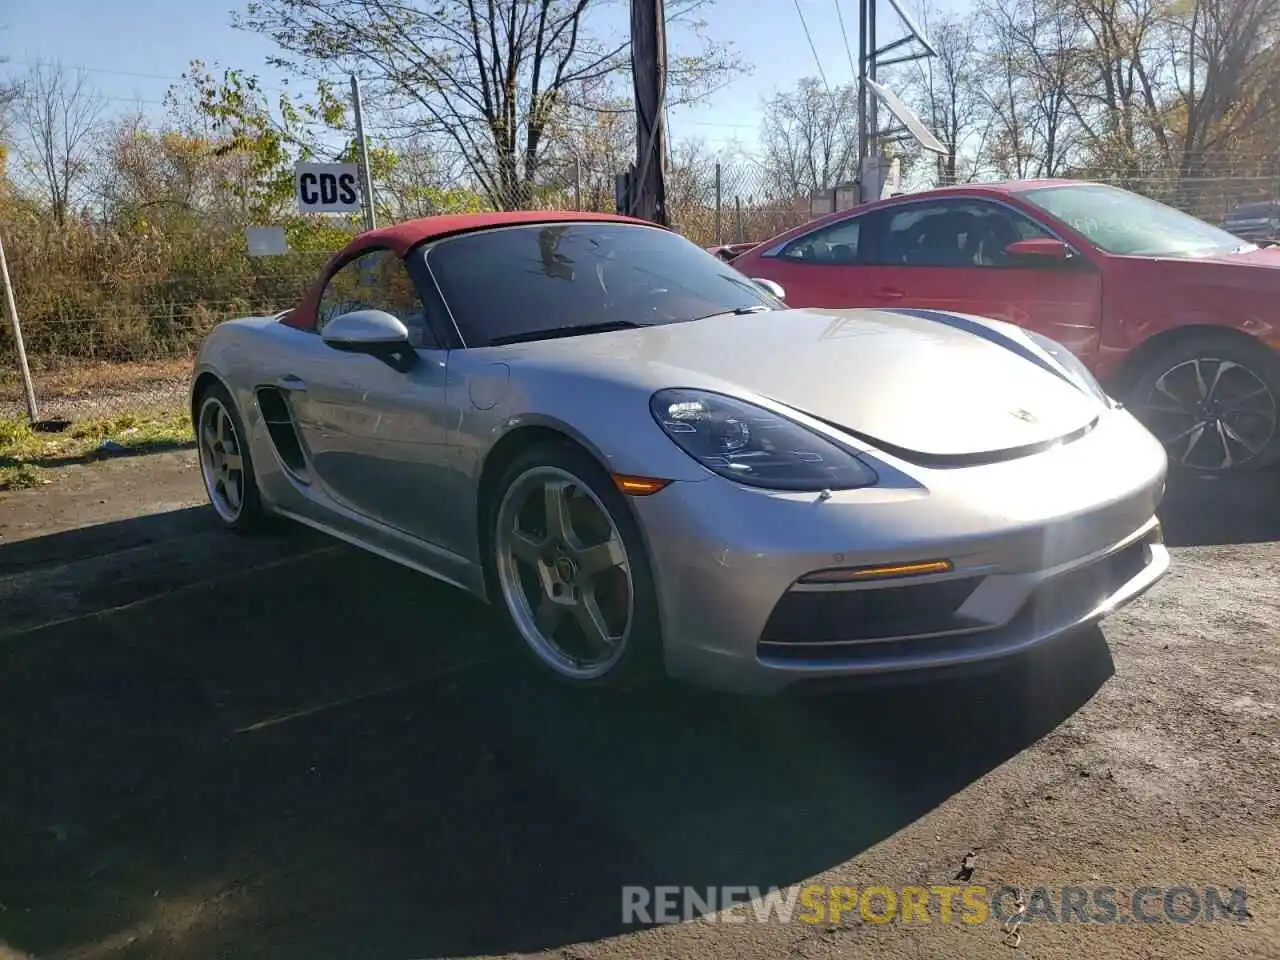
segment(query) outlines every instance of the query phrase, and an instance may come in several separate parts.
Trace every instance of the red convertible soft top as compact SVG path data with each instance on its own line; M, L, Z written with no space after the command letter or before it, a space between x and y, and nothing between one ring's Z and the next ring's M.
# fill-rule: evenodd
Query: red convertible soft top
M338 266L363 251L374 248L390 249L402 257L419 244L446 236L511 225L564 222L593 222L598 221L632 223L653 226L649 222L615 214L560 211L515 211L444 215L415 219L362 233L354 238L329 260L310 290L298 307L282 316L280 322L299 329L314 329L317 308L324 284Z

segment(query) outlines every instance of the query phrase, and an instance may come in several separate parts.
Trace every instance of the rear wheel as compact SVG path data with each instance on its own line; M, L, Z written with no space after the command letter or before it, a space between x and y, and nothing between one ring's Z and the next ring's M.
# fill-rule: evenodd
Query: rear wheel
M268 526L257 485L246 433L234 403L226 389L220 384L214 384L203 391L197 401L194 427L202 477L210 504L222 525L238 532L256 532Z
M517 636L538 664L562 682L579 687L633 687L657 677L661 661L655 586L642 539L623 497L591 456L568 445L548 444L536 447L516 458L500 480L490 514L490 580Z
M1269 466L1280 460L1280 359L1261 343L1251 343L1225 334L1206 332L1175 342L1146 359L1131 381L1126 397L1131 410L1165 446L1173 466L1208 473Z

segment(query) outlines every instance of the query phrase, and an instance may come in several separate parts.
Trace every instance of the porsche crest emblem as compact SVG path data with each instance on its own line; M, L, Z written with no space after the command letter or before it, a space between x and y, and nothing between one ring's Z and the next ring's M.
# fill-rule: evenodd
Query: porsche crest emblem
M1015 408L1009 411L1012 416L1027 423L1035 423L1038 419L1030 412L1021 408Z

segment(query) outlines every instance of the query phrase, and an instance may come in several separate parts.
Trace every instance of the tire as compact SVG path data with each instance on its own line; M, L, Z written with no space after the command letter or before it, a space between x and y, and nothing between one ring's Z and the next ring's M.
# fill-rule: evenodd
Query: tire
M1232 470L1265 468L1280 462L1280 358L1264 345L1226 333L1207 331L1192 334L1156 351L1132 373L1122 397L1135 415L1165 445L1172 468L1205 473L1220 473Z
M518 455L504 472L487 507L486 576L491 597L517 640L542 673L573 688L630 691L649 686L663 676L656 588L641 533L624 498L598 463L582 449L567 443L542 443ZM551 499L563 505L558 534L546 511ZM589 633L583 624L591 622L600 628Z
M223 527L245 535L265 532L271 528L270 518L263 505L244 426L235 403L224 386L219 383L211 385L200 393L195 406L194 427L202 480L214 514ZM238 470L232 465L239 462Z

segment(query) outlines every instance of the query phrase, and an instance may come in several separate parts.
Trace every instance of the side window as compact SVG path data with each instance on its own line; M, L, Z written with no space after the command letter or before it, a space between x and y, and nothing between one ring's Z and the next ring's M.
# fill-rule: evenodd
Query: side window
M1028 218L1001 205L976 201L948 201L944 202L910 204L897 211L886 211L876 262L887 265L946 267L1001 267L1010 265L1004 248L1018 240L1050 235Z
M411 344L416 347L434 346L434 342L426 323L425 310L408 270L400 258L389 250L372 250L346 263L330 278L322 294L317 313L317 330L322 333L329 322L340 314L363 309L378 309L396 316L409 328Z
M945 203L907 204L898 210L886 210L878 259L882 264L913 266L956 266L973 265L972 257L966 257L966 249L972 227L972 215L956 205Z
M861 218L853 217L829 225L802 236L790 242L778 255L783 259L816 264L850 264L858 262Z

